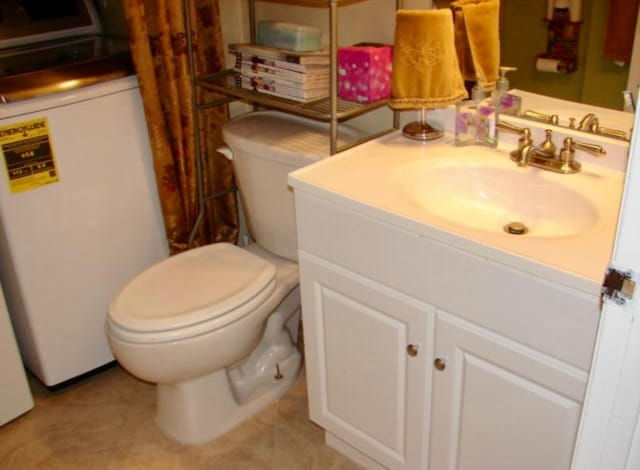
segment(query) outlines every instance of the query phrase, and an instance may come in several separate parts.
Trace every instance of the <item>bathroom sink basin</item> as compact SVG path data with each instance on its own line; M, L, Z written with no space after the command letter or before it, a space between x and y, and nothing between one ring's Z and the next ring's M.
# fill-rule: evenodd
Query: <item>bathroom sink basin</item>
M497 149L477 146L455 147L452 136L426 143L411 141L397 132L354 148L295 173L289 177L295 190L306 191L315 196L326 198L377 221L457 249L543 277L572 285L590 292L599 292L602 274L610 259L624 179L625 159L612 159L614 145L607 142L607 157L600 158L579 154L582 169L579 173L565 175L529 166L519 167L508 157L518 140L501 142ZM522 223L529 231L521 235L506 233L504 226L514 222ZM381 247L387 241L363 237L363 242ZM441 263L437 249L428 256ZM417 239L406 239L407 243L417 243ZM338 223L327 219L324 223Z
M525 232L527 237L563 237L585 232L595 226L599 220L597 208L582 189L587 187L588 176L576 175L559 175L531 167L519 167L511 162L493 163L471 158L431 162L427 160L403 168L401 172L406 195L412 204L416 205L418 210L453 224L476 230L501 232L511 225L511 233Z

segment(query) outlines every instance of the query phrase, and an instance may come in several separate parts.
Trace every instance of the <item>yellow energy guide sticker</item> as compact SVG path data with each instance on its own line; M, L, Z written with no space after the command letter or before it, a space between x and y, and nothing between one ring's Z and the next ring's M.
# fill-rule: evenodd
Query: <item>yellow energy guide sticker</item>
M49 134L47 119L44 117L0 127L0 145L4 158L7 172L10 191L16 193L33 189L59 181L58 173Z

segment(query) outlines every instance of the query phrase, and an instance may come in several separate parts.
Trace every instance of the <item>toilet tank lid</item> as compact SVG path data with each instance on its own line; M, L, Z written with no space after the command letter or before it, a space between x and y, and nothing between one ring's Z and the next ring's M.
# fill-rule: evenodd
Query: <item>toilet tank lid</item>
M225 124L223 128L223 137L226 144L233 150L241 150L255 154L265 158L302 166L326 157L330 155L330 128L328 123L324 123L305 118L276 111L258 111L241 115ZM346 125L340 125L338 129L339 136L337 145L342 145L362 137L364 133ZM296 158L301 160L296 164Z

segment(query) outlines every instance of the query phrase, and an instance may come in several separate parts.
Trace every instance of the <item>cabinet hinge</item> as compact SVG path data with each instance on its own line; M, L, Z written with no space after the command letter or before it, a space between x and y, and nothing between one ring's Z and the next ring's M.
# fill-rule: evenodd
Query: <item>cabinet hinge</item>
M611 301L618 305L624 305L626 301L633 298L635 287L635 282L633 279L633 272L629 270L623 271L610 267L608 267L601 290L601 296L603 301Z

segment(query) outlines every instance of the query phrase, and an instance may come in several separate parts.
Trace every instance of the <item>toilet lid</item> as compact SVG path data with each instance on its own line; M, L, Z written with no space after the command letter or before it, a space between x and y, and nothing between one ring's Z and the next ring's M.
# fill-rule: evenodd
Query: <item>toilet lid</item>
M184 252L169 258L149 268L133 279L120 291L110 305L109 316L112 322L125 329L142 332L156 332L183 328L236 312L258 295L269 294L264 290L274 290L276 268L266 260L232 244L226 243L217 243Z

